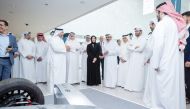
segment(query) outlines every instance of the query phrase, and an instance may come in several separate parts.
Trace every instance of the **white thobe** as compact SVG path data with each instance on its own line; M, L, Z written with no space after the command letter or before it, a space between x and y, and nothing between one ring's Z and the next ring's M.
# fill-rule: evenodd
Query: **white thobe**
M129 57L130 53L128 49L127 50L128 43L121 43L119 55L119 57L125 60L126 62L123 63L120 61L118 69L118 73L117 86L125 87L124 86L126 78L126 76L128 69L129 61Z
M181 95L182 91L183 93L185 89L184 82L184 77L182 77L182 73L184 72L180 72L182 66L181 63L180 58L181 60L178 44L179 35L178 30L176 24L170 17L166 15L163 18L157 25L154 31L153 36L154 45L153 46L153 54L151 58L151 67L155 69L159 68L159 71L154 71L153 74L155 75L155 79L153 79L153 94L152 103L152 107L153 109L157 108L162 109L185 109L185 95Z
M117 74L118 76L117 67L117 57L119 53L119 49L118 45L115 41L111 41L109 42L105 42L104 46L104 50L105 52L108 51L108 54L105 56L104 61L104 83L105 87L115 88L117 83Z
M130 46L128 46L128 50L129 48L131 52L129 61L130 63L128 68L128 72L126 76L125 90L126 89L130 91L136 91L138 92L143 91L144 85L144 74L145 76L144 67L145 69L144 62L145 57L144 55L144 51L146 44L146 40L144 36L139 36L138 38L136 37L132 40ZM136 48L136 46L139 46L139 48Z
M145 62L144 60L145 66L145 87L144 92L143 101L149 108L151 105L151 94L152 90L151 92L152 88L151 86L152 84L152 77L153 79L152 74L152 70L153 70L150 65L150 61L149 63L147 63L150 59L152 55L152 45L153 47L152 35L150 35L145 39L147 39L147 43L144 51L145 55Z
M20 78L20 57L18 52L15 53L19 55L16 57L14 57L14 64L12 68L12 72L11 77L14 78Z
M67 53L67 83L73 84L76 83L80 83L81 79L80 75L79 74L79 55L80 51L78 50L80 50L80 46L79 42L78 42L75 40L68 40L66 43L66 45L70 47L70 51L68 52Z
M31 56L35 57L35 51L36 53L35 46L35 45L33 41L26 39L22 39L17 43L19 43L18 46L20 54L20 77L23 78L27 79L33 82L34 83L36 83L35 72L35 58L34 58L30 60L26 58L26 57L30 55Z
M84 42L82 45L81 51L82 53L82 58L81 62L82 66L82 72L81 70L82 76L82 81L85 81L86 83L87 79L87 55L86 48L87 50L87 45L91 43L89 42Z
M47 55L47 82L50 93L53 93L53 89L55 84L61 84L66 83L66 49L64 41L58 36L54 36L50 38L48 42L49 44Z
M47 59L46 55L47 57L48 44L46 42L42 41L41 42L37 42L36 45L36 76L35 74L37 82L47 82ZM37 60L40 56L42 59L42 61L37 61Z

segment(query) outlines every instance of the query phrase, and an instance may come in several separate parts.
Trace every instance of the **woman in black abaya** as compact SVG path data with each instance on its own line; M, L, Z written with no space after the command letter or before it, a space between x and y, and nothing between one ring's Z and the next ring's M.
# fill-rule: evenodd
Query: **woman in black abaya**
M91 38L91 42L92 43L88 44L87 49L87 56L88 54L87 61L87 85L97 85L101 84L100 73L100 58L99 58L101 51L101 49L100 45L96 43L96 38L97 37L93 36Z

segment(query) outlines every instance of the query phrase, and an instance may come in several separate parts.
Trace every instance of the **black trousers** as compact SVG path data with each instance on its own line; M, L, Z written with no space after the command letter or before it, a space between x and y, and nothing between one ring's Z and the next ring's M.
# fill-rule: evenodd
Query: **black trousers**
M100 65L102 69L102 80L104 80L104 59L101 59L100 61Z
M119 65L120 60L119 56L117 56L117 62Z
M189 100L190 98L190 68L185 67L185 77L186 91L186 96Z

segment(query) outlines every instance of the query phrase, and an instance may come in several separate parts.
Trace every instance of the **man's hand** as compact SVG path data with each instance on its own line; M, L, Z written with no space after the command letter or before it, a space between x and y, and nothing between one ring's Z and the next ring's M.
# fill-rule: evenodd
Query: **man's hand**
M14 49L12 48L6 48L7 53L8 52L10 52Z
M69 52L70 52L70 46L66 46L66 51Z
M14 54L14 58L17 58L19 55L20 54Z
M30 60L34 58L33 56L29 55L25 57L29 60Z
M120 58L120 61L123 63L128 62L122 58Z
M103 59L105 57L103 56L99 56L100 59Z
M109 52L107 51L103 53L105 54L103 55L108 55Z
M150 59L149 59L143 64L145 65L150 63Z
M40 57L36 60L39 62L43 61L42 60L42 57Z
M160 71L159 68L156 68L155 71L158 72Z
M139 46L136 46L135 49L139 48Z
M188 61L185 62L185 67L190 67L190 62Z

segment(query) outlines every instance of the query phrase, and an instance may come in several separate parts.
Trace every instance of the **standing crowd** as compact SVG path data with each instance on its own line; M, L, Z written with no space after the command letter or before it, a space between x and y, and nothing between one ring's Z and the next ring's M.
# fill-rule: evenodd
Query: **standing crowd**
M82 82L80 81L86 82L89 86L94 85L98 85L102 82L103 86L110 88L122 87L124 89L134 92L144 92L143 100L146 105L155 109L186 109L185 101L189 102L190 96L189 92L190 84L190 77L188 77L190 70L190 44L189 40L190 24L190 11L186 12L181 15L176 12L171 2L164 2L156 7L156 11L158 22L152 19L149 24L151 31L149 34L143 33L143 29L139 26L135 27L134 30L135 35L129 34L121 36L121 42L119 43L113 39L111 34L107 34L104 36L100 36L100 41L97 43L97 37L93 35L85 35L86 41L81 44L76 40L76 36L74 32L70 32L68 36L64 35L63 29L56 28L52 33L54 34L49 39L45 38L43 33L38 33L35 41L31 41L31 32L24 33L20 40L16 43L16 38L11 34L7 34L8 24L5 20L0 20L0 81L11 77L14 78L24 78L36 83L42 83L47 84L49 91L53 93L54 84L61 84L65 83L74 84ZM82 59L78 58L81 54ZM185 97L185 88L186 90L186 100ZM79 71L81 65L81 74Z

